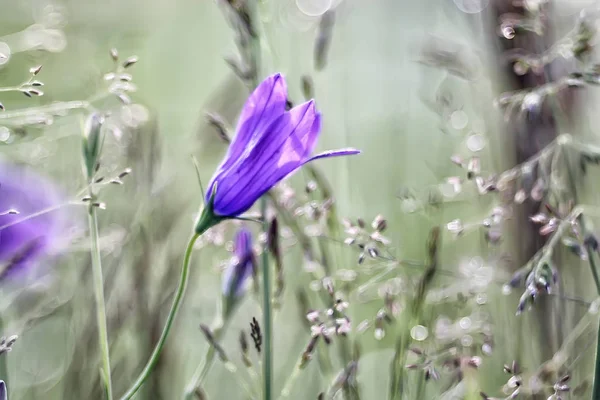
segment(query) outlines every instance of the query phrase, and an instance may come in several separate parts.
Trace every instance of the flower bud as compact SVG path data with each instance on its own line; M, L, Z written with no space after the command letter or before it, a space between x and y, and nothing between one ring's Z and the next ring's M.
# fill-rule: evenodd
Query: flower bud
M246 227L242 226L237 232L234 239L234 256L228 266L224 273L223 279L222 292L225 300L224 313L225 319L229 316L233 310L245 293L248 279L252 276L256 266L256 262L252 246L252 237L251 233Z
M83 146L83 152L85 167L88 179L90 181L96 171L96 167L102 145L101 129L104 121L104 119L100 114L93 112L88 117L85 123L84 129Z

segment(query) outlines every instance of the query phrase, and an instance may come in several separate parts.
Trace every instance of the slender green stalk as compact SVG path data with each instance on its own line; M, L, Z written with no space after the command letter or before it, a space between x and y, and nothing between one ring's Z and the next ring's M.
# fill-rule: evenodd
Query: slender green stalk
M2 355L0 355L0 379L4 381L7 387L11 387L9 386L8 377L8 369L7 365L6 354ZM5 328L6 330L5 322L4 318L0 317L0 334L6 337L6 333Z
M271 400L272 396L272 345L272 314L270 268L266 246L262 253L261 259L263 278L263 335L264 339L263 358L263 400ZM266 218L267 200L265 196L261 200L261 213L263 216L263 228L264 232L268 232L269 226L268 222Z
M389 395L390 400L400 400L404 394L404 373L406 361L410 340L410 329L419 322L423 305L426 297L429 286L435 275L438 267L438 256L441 245L440 231L439 227L434 227L430 232L428 244L428 250L429 266L425 271L419 282L416 294L412 301L409 313L405 319L408 323L402 326L402 331L396 340L395 351L391 366L391 371Z
M195 388L204 380L206 376L213 364L215 353L215 347L210 343L208 348L203 360L197 367L190 381L185 390L184 399L191 399L194 393ZM213 336L216 342L218 342L225 330L225 326L223 324L219 324L216 328L213 329Z
M272 313L271 290L271 282L270 269L268 257L268 250L265 245L261 258L261 264L263 275L263 325L262 330L264 339L263 354L263 400L271 400L272 374ZM251 41L254 72L252 79L252 87L258 87L260 76L261 52L261 43L258 34L258 25L260 20L258 16L258 1L248 2L250 9L251 17L253 22L256 36ZM267 199L265 195L260 199L261 212L263 219L263 231L267 236L269 229L269 224L266 217L267 203Z
M596 346L596 350L593 387L592 394L593 392L592 400L600 400L600 327L599 325ZM586 244L586 250L588 253L588 259L591 271L595 284L597 292L600 296L600 279L595 261L595 250L593 249L591 244ZM565 152L565 158L568 176L570 181L572 194L575 204L579 204L578 202L577 189L575 185L575 175L572 169L572 164L567 154ZM584 233L586 232L585 221L582 214L579 214L578 218L581 228ZM564 148L563 151L567 151Z
M184 396L184 400L189 400L193 398L196 387L201 383L212 366L214 361L215 349L211 344L207 350L207 351L202 363L199 364L192 377L189 384L185 391Z
M595 366L594 370L594 374L593 393L592 400L600 400L600 326L599 324L596 345ZM591 261L594 255L590 253L590 265L593 269L594 273L594 278L598 283L598 274L593 261ZM600 287L598 287L598 291L600 295Z
M600 400L600 326L599 324L596 345L595 365L594 372L593 394L592 399L595 400ZM597 267L595 263L595 254L594 250L591 245L587 245L586 248L588 252L588 258L591 270L598 294L600 295L600 280L598 275L598 271ZM585 232L585 230L583 222L583 218L581 218L580 221L582 228Z
M184 257L180 281L170 310L162 332L160 337L146 365L135 382L131 387L120 399L125 400L131 399L144 383L149 376L152 370L158 361L163 348L184 295L187 284L189 273L189 266L194 245L197 239L200 237L201 233L195 232L188 242Z
M97 223L96 207L90 205L88 212L88 219L90 232L93 279L96 307L96 313L102 362L102 377L105 385L107 400L113 400L112 389L111 374L108 337L104 293L103 276L99 246L98 221Z
M207 352L205 359L204 365L203 367L198 375L197 381L200 383L204 380L214 362L215 348L211 345Z

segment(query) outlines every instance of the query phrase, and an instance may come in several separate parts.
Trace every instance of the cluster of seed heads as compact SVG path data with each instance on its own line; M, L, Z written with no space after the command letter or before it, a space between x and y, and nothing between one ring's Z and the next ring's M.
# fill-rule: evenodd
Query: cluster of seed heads
M31 75L29 79L21 84L18 89L27 97L37 96L41 96L44 94L39 88L45 85L41 81L33 79L38 75L42 68L42 65L38 65L40 66L32 67L29 71Z
M570 32L547 50L540 53L530 53L520 49L517 51L507 52L505 55L506 60L513 63L513 70L515 74L521 76L526 74L530 71L538 75L543 74L544 67L557 58L569 58L574 57L580 60L586 54L591 50L591 40L595 34L594 26L585 20L585 14L582 14L578 21L576 28ZM540 8L535 13L530 12L525 16L512 13L501 15L501 23L498 29L498 35L508 40L512 40L521 31L532 31L538 33L543 31L543 23L544 14Z
M367 255L371 258L375 259L381 257L381 251L392 242L382 234L387 229L387 221L383 216L379 215L372 220L369 229L362 218L357 218L356 224L348 219L343 219L343 224L347 237L344 241L347 245L357 247L360 251L358 259L359 264L363 263Z
M386 325L390 325L400 313L401 309L400 305L396 299L397 296L388 291L384 290L384 307L377 311L376 315L371 319L366 319L362 321L357 325L356 330L359 333L364 333L370 328L374 329L373 334L376 340L381 340L385 337L386 331L385 332Z
M331 306L324 310L309 310L306 314L306 320L310 323L311 339L304 353L303 353L301 366L304 366L310 360L315 347L320 338L327 344L331 344L333 337L338 336L345 336L351 332L352 326L350 319L346 314L349 303L336 293L333 282L330 278L323 279L323 286L327 291L331 302Z
M224 9L224 13L233 29L235 36L235 40L239 54L237 57L227 57L225 60L229 65L233 72L244 81L250 81L257 77L257 61L251 44L256 37L255 23L250 9L246 1L238 1L228 0L220 3Z
M459 219L453 220L447 223L446 228L455 237L459 237L473 230L476 230L480 228L484 229L485 238L488 243L492 245L496 245L500 243L502 239L503 229L503 223L510 218L512 215L511 209L507 207L495 206L484 220L466 223Z
M318 236L323 234L331 210L333 205L333 200L329 198L324 200L313 200L301 205L294 210L294 216L305 218L310 224L303 229L308 236ZM317 190L317 184L313 181L309 181L306 187L306 192L310 193Z
M263 341L261 329L258 321L254 316L250 324L251 329L251 333L250 335L254 342L255 348L258 353L261 353L262 339Z
M513 205L523 204L528 199L536 203L542 203L540 211L529 217L531 222L540 226L539 231L540 235L550 237L551 246L544 246L543 251L538 252L526 265L515 272L505 288L506 294L513 288L524 284L525 288L517 309L517 314L521 313L530 304L542 293L550 293L558 281L558 272L552 261L551 255L556 243L561 243L581 259L586 260L591 252L598 251L598 240L593 233L583 231L579 221L580 212L573 217L574 210L579 209L570 201L560 200L556 206L551 206L550 201L562 197L560 177L554 173L559 167L556 163L562 160L560 156L568 150L575 150L581 154L586 163L600 161L597 152L576 142L568 135L561 135L552 143L526 162L499 175L494 181L495 188L502 197L503 205L494 207L490 215L480 222L467 223L457 219L447 223L447 230L456 236L460 236L473 229L485 228L485 237L490 244L499 243L502 237L503 222L512 217Z
M38 97L43 96L44 92L40 88L45 84L37 79L35 79L42 69L42 65L31 67L29 71L30 75L28 79L17 86L12 87L2 88L2 91L18 91L29 97L37 96ZM4 105L0 102L0 111L4 111L5 109Z
M486 177L482 176L481 163L480 157L476 156L473 156L466 160L457 155L451 156L451 161L456 165L465 170L465 177L467 181L474 182L478 192L481 195L496 191L495 178L494 176ZM458 177L452 177L447 179L447 183L453 186L453 192L458 193L462 190L462 186L464 183L462 178Z
M126 168L115 176L109 178L102 176L95 178L92 184L93 188L98 188L104 185L120 185L124 184L123 179L130 174L131 174L132 170L130 168ZM96 195L86 195L81 198L81 201L85 203L90 203L91 207L92 206L103 210L107 208L105 203L96 201ZM98 170L100 165L98 162L96 170Z
M539 393L546 390L546 393L551 392L547 400L565 400L564 396L569 394L578 398L584 394L587 390L589 385L587 380L582 380L584 381L573 389L570 384L571 377L568 373L558 374L554 372L545 371L543 367L541 372L531 378L531 382L529 382L529 391ZM504 365L503 369L504 373L509 375L507 382L503 385L502 390L504 397L492 397L483 392L479 395L485 400L510 400L518 398L520 394L524 393L528 382L524 380L523 373L515 360L511 365ZM536 387L534 391L533 386Z
M502 391L507 395L501 398L493 397L488 396L485 392L481 392L480 395L484 400L509 400L516 399L519 395L521 391L522 384L522 380L520 368L517 362L513 361L512 365L504 365L503 370L505 373L511 375L503 387Z
M440 371L443 370L454 374L454 380L461 381L466 368L479 368L483 361L480 356L470 356L460 355L457 349L453 348L437 353L429 354L417 347L411 347L409 351L417 357L417 362L406 365L406 368L410 370L421 370L424 374L425 380L436 380L440 379Z
M138 56L133 56L127 57L124 61L120 62L118 51L115 49L111 49L110 54L111 57L114 62L114 71L104 74L104 80L109 83L108 92L113 94L124 104L131 104L132 102L128 94L134 92L138 89L132 82L133 76L126 71L138 62Z
M532 305L541 293L552 293L552 288L558 284L558 271L553 263L543 258L538 261L532 260L535 266L529 274L528 273L525 279L525 289L520 299L517 309L517 315L522 313L528 305ZM514 274L509 284L512 287L516 287L523 278L519 271Z
M597 241L594 235L589 233L582 234L579 218L584 211L579 207L574 207L570 213L559 211L554 211L552 207L545 206L554 217L535 216L535 219L545 222L543 229L551 232L552 236L542 249L536 253L526 265L515 272L506 287L510 289L525 284L525 290L518 305L517 314L521 313L528 304L532 304L541 292L550 293L558 283L558 271L552 260L552 253L559 240L580 257L587 258L590 251L597 251ZM557 218L555 223L550 223L551 218ZM548 221L543 220L548 217Z
M590 256L589 251L598 251L598 239L592 232L584 233L579 220L569 222L570 228L561 238L562 244L574 254L582 260L587 260ZM545 236L552 234L569 215L573 205L569 203L569 212L559 209L554 208L548 204L544 204L545 210L530 217L531 221L541 226L539 230L540 235Z
M547 198L550 193L549 177L552 171L557 168L555 153L571 143L571 139L566 135L562 135L556 141L545 148L530 160L499 175L490 177L482 185L487 189L482 192L498 192L504 205L495 207L487 218L481 221L473 223L465 223L460 220L454 220L447 224L447 230L459 237L470 230L482 227L486 229L485 237L490 244L496 244L500 242L502 235L502 223L512 216L511 204L521 204L530 199L535 202L540 202ZM541 232L552 233L552 224L558 221L549 219L550 225L546 226ZM452 161L461 166L465 166L461 159L456 158ZM534 222L543 221L541 214L535 216ZM466 165L467 169L477 172L479 168ZM478 165L471 160L470 164Z
M537 75L542 75L545 67L558 58L570 59L574 58L585 63L592 48L591 41L596 33L593 23L587 21L586 15L582 13L576 28L544 52L540 53L530 53L520 49L516 49L505 55L506 61L512 63L515 74L524 75L531 71ZM580 87L587 84L596 85L600 82L600 76L595 65L587 71L572 73L553 82L546 83L531 90L506 93L502 94L496 101L496 105L505 111L505 118L509 119L516 114L521 117L539 114L546 98L555 95L564 89L572 87ZM498 30L499 35L508 40L515 38L520 32L527 31L535 32L539 34L543 33L546 16L544 6L538 6L534 11L530 10L527 16L522 16L512 13L501 16L501 24Z

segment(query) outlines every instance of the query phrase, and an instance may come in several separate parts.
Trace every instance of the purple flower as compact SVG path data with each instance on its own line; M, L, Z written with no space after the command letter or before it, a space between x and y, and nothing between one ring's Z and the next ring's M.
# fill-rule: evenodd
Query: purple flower
M0 380L0 400L7 400L8 398L7 394L7 390L5 382L2 380Z
M227 155L210 182L206 196L206 204L212 204L212 213L218 217L235 217L248 210L259 198L276 184L308 162L316 159L344 155L359 154L358 150L350 148L325 152L311 157L321 129L321 114L317 111L313 100L306 102L286 111L287 91L286 83L282 75L276 74L267 78L256 88L247 101L239 118L236 135L229 148Z
M64 237L63 232L65 228L64 220L58 211L42 212L42 211L56 206L62 203L62 199L57 190L49 181L25 168L10 164L4 160L0 160L0 280L4 279L9 276L29 271L29 266L34 264L54 249L59 237Z
M229 315L236 303L238 299L244 295L246 288L247 280L256 272L256 264L255 257L252 246L252 238L251 233L246 227L242 226L236 233L234 240L233 259L226 269L223 276L222 291L225 298L225 308L224 306L225 315Z

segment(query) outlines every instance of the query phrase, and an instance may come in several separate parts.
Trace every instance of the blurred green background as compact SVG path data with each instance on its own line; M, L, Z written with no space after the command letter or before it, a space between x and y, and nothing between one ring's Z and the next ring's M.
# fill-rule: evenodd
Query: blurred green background
M101 100L97 107L112 110L115 135L108 135L102 161L102 172L111 176L129 166L134 171L123 186L103 188L101 198L108 208L99 212L115 395L123 393L142 367L162 327L179 274L181 258L201 200L191 156L198 158L203 182L207 182L227 148L204 117L206 111L220 114L232 127L249 90L231 71L223 57L236 55L233 33L217 3L210 0L92 1L0 0L0 39L14 51L0 70L0 86L12 86L27 78L29 67L41 64L45 96L30 99L19 93L1 93L0 100L8 111L59 101L85 100L106 89L102 76L112 68L109 50L116 47L122 59L135 54L140 61L130 69L138 90L130 95L137 107L123 107L113 99ZM412 206L398 197L409 188L426 197L428 188L462 172L448 161L452 154L468 154L464 140L470 132L484 133L488 145L480 154L484 171L498 172L515 165L514 140L492 102L506 86L495 59L493 18L486 7L481 13L467 14L458 8L459 1L337 0L336 19L327 65L322 71L314 71L313 49L319 18L303 15L294 0L269 0L261 3L263 35L263 76L280 71L286 76L292 101L302 102L301 76L311 75L317 105L325 119L318 149L353 147L363 150L361 156L326 160L317 164L331 184L340 216L370 221L379 213L386 217L394 254L406 259L426 260L425 243L430 229L460 217L472 222L485 217L495 202L468 190L438 208L415 214L406 213ZM0 293L5 333L21 336L7 357L10 399L71 399L100 398L96 333L85 209L69 208L76 222L70 249L50 266L52 279L25 287L7 284ZM518 222L504 236L503 250L489 250L478 233L455 241L444 232L441 265L456 277L438 282L440 287L461 280L459 264L479 255L493 268L494 282L488 287L485 308L494 329L494 351L476 375L478 389L499 395L504 379L501 366L517 357L532 371L554 353L561 342L548 343L537 333L547 330L538 315L513 316L519 295L501 296L501 285L519 265L506 265L495 260L518 247ZM205 246L195 252L188 293L159 365L138 399L178 399L209 345L197 326L213 322L220 293L220 268L229 255L222 246ZM84 187L80 153L82 113L76 110L44 127L7 125L15 141L0 148L8 157L31 165L54 178L69 196ZM279 392L309 340L310 330L302 324L294 291L311 283L297 245L285 255L286 288L284 305L275 318L275 394ZM359 374L363 399L386 399L393 340L374 341L372 331L365 332ZM248 329L250 318L261 314L257 299L249 295L235 317L222 345L244 375L237 344L240 329ZM422 62L422 47L433 43L447 51L457 44L467 80ZM220 361L216 363L203 387L211 399L242 399L243 391ZM311 362L292 389L292 399L312 399L328 385L316 362ZM591 300L593 291L586 264L568 258L569 277L563 291ZM569 333L586 308L557 299L548 301L565 312L546 322ZM454 319L468 314L477 307L459 302L432 308L426 318L431 336L436 318L443 313ZM595 2L555 2L560 24L573 24L578 10ZM356 253L340 245L330 245L337 269L356 269ZM356 322L376 314L378 307L351 303L350 312ZM589 376L593 360L590 354L577 364L579 381ZM590 137L593 120L582 107L580 131ZM433 399L444 390L434 382L420 398ZM576 353L590 353L591 332ZM301 190L307 176L300 173L291 181ZM582 194L592 202L598 197L593 189ZM233 225L226 228L223 243L231 240ZM457 109L466 123L448 118Z

